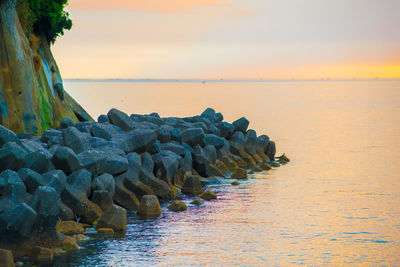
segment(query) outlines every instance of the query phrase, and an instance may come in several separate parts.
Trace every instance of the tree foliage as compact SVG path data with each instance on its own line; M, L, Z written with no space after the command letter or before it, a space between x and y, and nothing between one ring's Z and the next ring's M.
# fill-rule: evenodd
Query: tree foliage
M28 30L40 36L44 35L49 43L54 43L57 37L64 35L64 30L70 30L73 25L68 13L64 9L67 4L68 0L19 0L18 10L21 22Z

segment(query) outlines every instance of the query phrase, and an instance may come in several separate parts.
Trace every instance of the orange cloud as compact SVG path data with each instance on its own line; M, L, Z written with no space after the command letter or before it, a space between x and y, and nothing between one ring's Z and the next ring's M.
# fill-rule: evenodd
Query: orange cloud
M97 1L89 0L72 0L69 7L77 9L100 10L108 11L113 10L134 12L157 13L169 13L192 14L199 13L199 9L204 8L233 7L234 5L228 0L95 0Z

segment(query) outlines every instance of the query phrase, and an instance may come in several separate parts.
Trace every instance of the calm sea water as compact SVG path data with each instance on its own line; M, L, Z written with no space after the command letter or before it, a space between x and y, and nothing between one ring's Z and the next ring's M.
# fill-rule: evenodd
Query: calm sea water
M218 193L219 199L198 207L190 206L186 212L172 213L163 208L163 216L156 220L142 221L133 213L128 216L129 223L126 235L115 239L93 239L83 244L80 251L57 263L76 266L193 265L239 265L262 266L313 265L400 265L400 81L326 81L312 82L161 83L103 82L66 82L64 87L95 117L114 106L130 113L144 113L157 112L162 116L187 116L201 113L207 106L223 113L228 122L245 115L259 134L265 133L277 142L278 153L286 153L292 160L290 164L274 170L258 174L237 187L230 185L231 179L210 187Z

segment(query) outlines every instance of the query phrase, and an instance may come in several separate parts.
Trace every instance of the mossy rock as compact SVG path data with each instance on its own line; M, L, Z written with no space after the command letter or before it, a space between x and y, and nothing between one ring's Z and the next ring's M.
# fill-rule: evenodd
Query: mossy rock
M177 212L179 212L187 210L187 207L185 203L180 200L176 200L170 204L167 208L172 211Z
M272 169L271 165L265 162L265 163L260 164L260 168L263 170L271 170Z
M43 247L37 246L31 250L31 259L40 264L50 264L53 262L54 256L53 252L51 249Z
M195 205L200 205L204 203L204 201L202 199L198 198L195 199L191 202L189 203Z
M73 221L58 221L56 225L56 230L61 233L64 234L69 235L80 234L84 233L84 229L83 225L77 222Z
M236 186L240 185L240 182L236 181L235 181L231 183L231 185Z
M87 240L90 238L82 234L77 234L72 237L77 241Z
M13 255L12 251L3 249L0 249L0 266L11 267L15 266L14 265Z
M247 179L247 172L246 170L242 168L239 168L237 169L232 173L231 178L234 179Z
M217 195L212 191L211 190L207 190L201 194L200 197L201 198L208 201L215 199L217 199Z
M279 157L277 157L279 162L283 164L290 162L290 159L284 154Z
M154 218L160 216L162 212L162 210L158 200L157 196L153 195L144 195L141 200L140 205L137 212L140 216L148 218Z
M260 167L256 166L251 170L253 173L258 172L262 172L263 171Z
M280 167L281 166L278 162L274 162L270 165L273 167Z
M114 230L111 228L100 228L98 229L97 230L98 234L100 234L106 236L113 236L114 234Z

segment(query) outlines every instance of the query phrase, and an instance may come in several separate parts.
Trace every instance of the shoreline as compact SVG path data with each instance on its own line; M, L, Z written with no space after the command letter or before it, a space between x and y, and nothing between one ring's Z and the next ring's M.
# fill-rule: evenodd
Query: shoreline
M17 135L0 125L0 197L0 248L4 248L0 254L17 261L29 260L38 263L51 263L53 259L67 252L79 249L78 241L88 239L84 235L86 227L94 227L99 234L111 237L125 233L127 211L134 211L143 218L156 218L162 213L160 203L169 202L168 209L172 211L185 211L188 207L176 197L182 194L193 196L197 204L218 198L213 191L203 191L206 182L212 182L214 177L231 178L236 180L247 179L248 172L257 172L277 167L290 161L285 155L275 158L276 146L266 135L258 136L254 130L248 129L249 121L243 117L232 123L224 122L222 114L208 108L201 115L184 118L161 118L156 112L149 115L128 115L114 108L106 115L100 115L98 122L90 121L74 123L69 119L63 119L57 130L53 129L46 130L41 137L23 133Z

